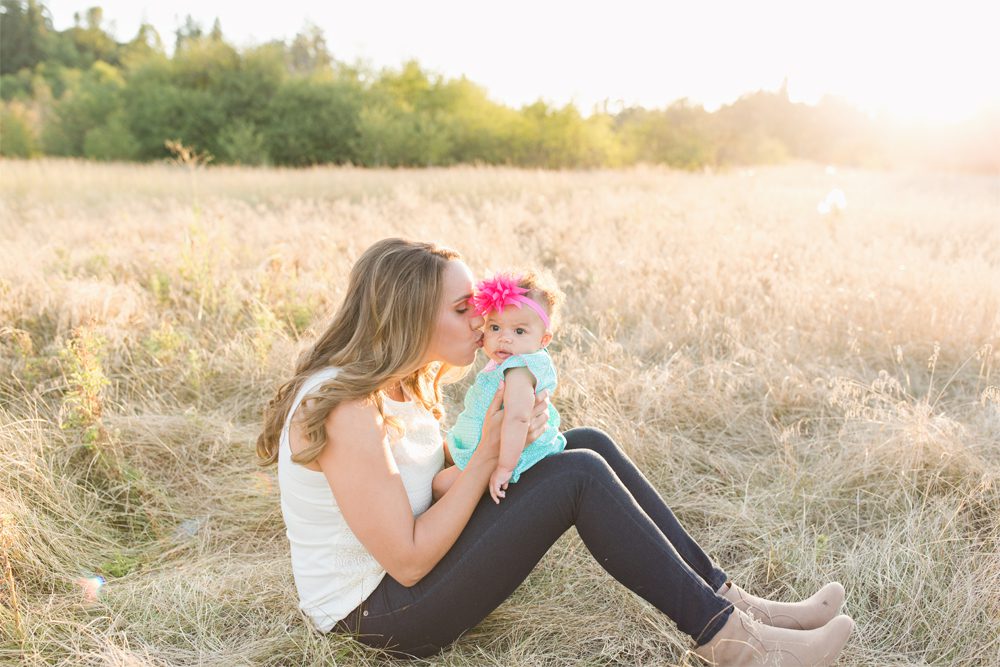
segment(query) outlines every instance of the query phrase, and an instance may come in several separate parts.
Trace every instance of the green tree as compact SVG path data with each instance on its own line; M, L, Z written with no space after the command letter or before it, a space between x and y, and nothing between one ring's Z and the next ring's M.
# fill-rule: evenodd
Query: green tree
M209 34L209 39L213 41L219 42L223 41L223 35L222 30L221 23L218 17L216 17L213 23L212 29Z
M196 41L204 36L204 31L200 24L193 19L190 15L186 15L184 24L175 31L175 53L180 52L189 41Z
M83 146L83 155L88 158L98 160L114 160L123 161L136 159L139 152L139 144L128 128L124 112L116 109L105 121L102 125L88 130L84 137Z
M230 45L210 37L187 36L182 41L182 47L171 60L160 58L150 59L132 73L125 97L127 124L138 143L140 155L148 159L167 157L164 140L179 140L184 144L215 155L221 151L218 142L219 132L228 124L232 108L243 108L249 103L244 95L234 101L231 94L232 82L241 72L240 54ZM187 32L194 33L197 29L188 27Z
M589 167L607 164L617 159L616 150L612 145L614 141L609 119L603 117L590 122L584 121L576 107L569 103L561 108L552 108L540 100L521 109L520 120L513 137L511 151L517 164L528 166L556 168Z
M220 162L253 166L265 164L269 162L265 138L253 123L243 120L235 120L221 130L218 140Z
M301 74L306 74L320 70L329 69L333 61L328 49L326 41L321 29L311 22L307 22L304 28L294 38L288 50L288 67L291 72Z
M289 165L308 165L326 163L353 163L357 161L355 149L359 138L358 120L363 101L363 90L354 82L315 77L287 79L277 90L267 106L267 123L264 129L268 153L276 164Z
M136 140L140 159L160 159L170 155L164 144L167 139L177 140L200 151L218 152L216 140L220 130L226 123L225 111L219 99L209 90L200 90L180 87L170 82L162 83L150 78L134 76L124 94L124 104L126 125Z
M446 125L433 113L409 110L390 102L368 105L361 111L358 121L357 153L361 164L368 166L427 166L447 164L453 161L450 155L451 143Z
M732 104L724 106L714 116L718 138L715 161L720 164L737 164L742 165L783 162L790 156L789 144L794 142L790 139L788 119L793 109L784 90L776 93L762 90L742 96Z
M31 69L48 57L52 38L52 26L51 17L43 4L34 0L0 0L0 74L14 74L25 68Z
M27 112L22 104L15 102L0 104L0 155L7 157L20 157L25 158L34 156L37 152L37 143L27 117Z
M689 104L686 99L680 99L663 110L647 110L640 107L627 109L617 115L615 123L625 163L643 162L664 164L683 169L697 169L715 161L716 148L710 114L702 107Z
M432 90L434 100L431 106L436 112L435 119L448 140L448 163L481 163L499 164L511 161L510 148L514 131L518 121L518 113L514 110L489 100L485 89L463 77L438 83Z
M432 81L429 74L423 71L418 62L414 60L409 60L398 70L388 68L384 69L378 79L372 87L374 93L384 96L405 111L416 110L432 110L435 106L432 93L440 79Z
M82 69L88 68L96 62L103 62L115 65L119 65L119 44L102 28L103 12L100 7L92 7L87 10L85 27L77 25L65 31L58 33L53 51L53 57L65 65Z
M84 154L84 142L87 132L105 124L111 114L120 109L125 81L120 70L109 64L98 61L69 88L60 100L56 102L42 136L46 153L67 156L79 156Z
M426 166L453 163L449 120L451 99L442 93L444 84L441 77L425 72L416 60L410 60L397 69L384 68L371 86L366 105L359 120L359 133L358 152L362 164L374 166Z
M18 73L0 75L0 97L4 101L9 101L17 99L24 100L30 98L32 89L31 85L33 77L33 71L24 67Z
M255 126L258 130L268 123L267 106L285 79L284 48L280 43L272 43L246 50L224 70L212 86L219 96L226 115L227 124L239 121Z
M151 24L143 23L139 28L135 37L120 48L120 57L122 65L126 70L134 69L147 59L165 55L163 43L158 31Z

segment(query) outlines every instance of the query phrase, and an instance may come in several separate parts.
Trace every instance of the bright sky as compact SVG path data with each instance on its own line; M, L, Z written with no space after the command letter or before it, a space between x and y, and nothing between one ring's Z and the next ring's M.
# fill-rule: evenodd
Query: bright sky
M927 3L896 0L759 0L755 2L620 0L598 4L557 0L507 0L503 3L441 0L387 2L383 0L286 0L254 11L248 3L222 0L44 0L58 30L72 26L74 13L99 3L119 42L133 37L143 19L155 25L169 50L174 32L188 13L207 29L218 16L226 39L240 47L273 39L291 39L309 19L323 30L334 58L349 62L362 58L375 67L396 67L413 57L425 68L452 78L462 74L486 88L491 98L515 107L541 99L558 104L573 101L585 115L601 100L660 108L683 96L712 110L757 89L776 90L787 75L791 100L814 104L825 93L837 94L870 113L884 111L909 120L957 121L989 104L1000 105L1000 41L994 35L1000 20L1000 3L989 0Z

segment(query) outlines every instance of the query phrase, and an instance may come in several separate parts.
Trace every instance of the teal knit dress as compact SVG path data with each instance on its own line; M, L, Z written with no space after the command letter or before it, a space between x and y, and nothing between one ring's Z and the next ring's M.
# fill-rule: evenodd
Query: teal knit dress
M536 379L535 393L548 390L551 397L557 385L556 370L548 353L543 349L529 354L513 355L500 364L479 372L473 385L465 395L464 408L447 437L448 448L457 467L464 469L479 442L486 413L506 370L517 367L527 367ZM566 439L559 431L560 417L554 406L550 402L548 422L545 432L537 439L525 447L509 481L515 484L523 472L546 456L562 451L566 445Z

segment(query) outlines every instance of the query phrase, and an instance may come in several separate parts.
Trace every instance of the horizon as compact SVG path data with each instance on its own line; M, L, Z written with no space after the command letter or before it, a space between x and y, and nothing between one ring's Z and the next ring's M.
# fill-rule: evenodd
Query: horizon
M678 8L686 14L675 21L668 6L604 16L589 8L557 3L536 7L524 2L505 5L505 15L489 17L490 30L483 30L485 7L471 7L451 1L415 6L383 2L339 7L300 0L288 0L279 16L240 12L224 0L178 0L166 8L154 3L112 0L96 5L103 9L103 27L120 42L132 39L144 21L156 27L168 53L172 53L174 32L188 16L208 31L217 17L225 40L241 49L274 40L289 41L310 22L322 30L332 57L344 63L364 63L374 69L397 68L413 58L426 70L450 79L464 76L485 89L490 99L516 108L541 100L558 107L571 102L585 116L606 102L611 110L633 106L662 109L683 98L711 112L757 90L778 91L786 80L789 101L814 105L826 95L840 98L872 117L884 116L902 124L954 125L1000 105L1000 91L992 82L989 63L1000 61L1000 46L987 32L1000 11L970 3L955 6L946 18L898 3L870 8L856 2L824 5L834 9L820 26L807 27L817 7L804 8L785 0L751 8L724 3ZM87 9L67 0L44 2L57 31L72 27L74 11L83 18ZM535 21L524 25L506 26L521 14L516 8L530 8ZM720 14L720 8L738 16L707 29L707 22ZM459 22L427 21L429 10L459 18ZM685 62L661 78L657 63ZM523 41L512 47L503 41L517 28ZM659 24L685 27L664 38ZM910 21L908 34L899 34L902 17ZM385 15L397 12L396 20L386 26ZM775 7L781 20L769 19ZM892 42L884 39L896 29Z

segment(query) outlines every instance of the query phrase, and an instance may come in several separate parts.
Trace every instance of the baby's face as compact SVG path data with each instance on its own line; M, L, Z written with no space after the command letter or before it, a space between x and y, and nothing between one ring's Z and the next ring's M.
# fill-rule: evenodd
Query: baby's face
M525 354L535 352L548 345L552 337L537 313L529 307L508 306L501 312L493 311L487 315L484 327L483 349L491 360L499 364L514 354Z

